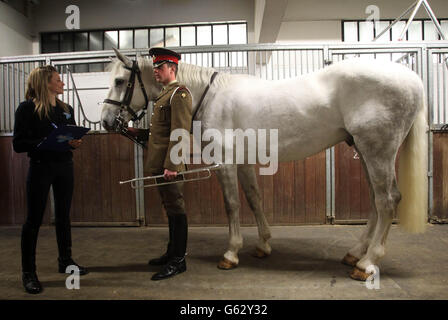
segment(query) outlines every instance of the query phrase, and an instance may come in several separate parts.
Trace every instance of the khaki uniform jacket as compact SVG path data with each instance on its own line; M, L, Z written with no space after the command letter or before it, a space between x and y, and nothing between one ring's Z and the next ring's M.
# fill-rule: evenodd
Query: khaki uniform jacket
M149 139L147 160L145 164L145 174L155 175L163 173L164 169L180 172L185 170L185 164L182 163L177 165L173 163L170 158L170 152L172 148L179 141L170 141L170 135L173 130L180 128L185 129L189 134L192 120L192 97L187 87L180 85L177 81L166 86L156 99L153 108L153 112L151 117Z

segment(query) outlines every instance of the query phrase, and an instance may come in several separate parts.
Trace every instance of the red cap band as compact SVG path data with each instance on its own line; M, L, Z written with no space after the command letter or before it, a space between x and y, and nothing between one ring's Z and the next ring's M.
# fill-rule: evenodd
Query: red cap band
M153 58L153 62L156 63L162 61L167 61L178 64L178 58L174 57L176 56L164 55L158 55Z

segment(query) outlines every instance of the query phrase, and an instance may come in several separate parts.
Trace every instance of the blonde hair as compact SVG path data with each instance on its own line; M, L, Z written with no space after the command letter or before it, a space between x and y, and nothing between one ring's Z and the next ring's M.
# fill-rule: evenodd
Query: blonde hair
M35 110L38 114L41 119L45 117L49 118L50 110L51 110L50 97L48 89L48 84L52 77L54 72L58 72L56 68L50 65L46 65L33 69L28 77L26 93L25 96L27 100L33 100L36 106ZM56 103L63 108L65 112L69 112L69 108L65 103L60 100L56 98Z

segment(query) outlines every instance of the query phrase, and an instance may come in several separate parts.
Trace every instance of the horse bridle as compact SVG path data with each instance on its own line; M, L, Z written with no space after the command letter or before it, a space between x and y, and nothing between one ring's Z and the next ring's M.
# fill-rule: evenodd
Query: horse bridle
M112 104L120 107L120 110L118 114L115 119L117 126L117 131L138 144L142 145L141 141L138 141L134 136L130 135L127 129L127 123L122 115L124 111L128 112L132 117L129 121L137 122L142 119L145 115L149 104L149 99L142 80L141 75L141 71L138 66L137 61L132 61L132 67L125 66L123 67L131 71L131 74L127 86L125 94L122 101L113 100L109 99L104 99L104 103ZM145 101L145 105L142 110L139 116L130 106L132 99L135 83L136 75L140 85Z

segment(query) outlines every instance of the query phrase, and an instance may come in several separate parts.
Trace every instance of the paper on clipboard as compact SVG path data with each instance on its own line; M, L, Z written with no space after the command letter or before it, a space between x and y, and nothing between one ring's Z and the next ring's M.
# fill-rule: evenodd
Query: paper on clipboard
M71 150L71 146L67 142L74 139L79 139L85 135L91 129L89 128L72 125L65 125L56 128L52 131L48 137L37 146L38 150L65 151Z

